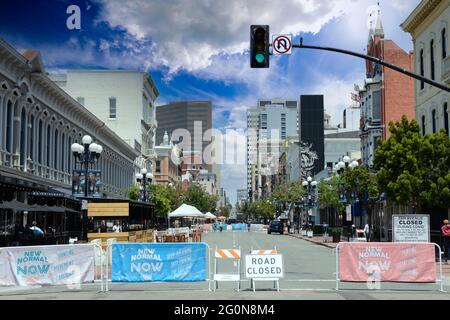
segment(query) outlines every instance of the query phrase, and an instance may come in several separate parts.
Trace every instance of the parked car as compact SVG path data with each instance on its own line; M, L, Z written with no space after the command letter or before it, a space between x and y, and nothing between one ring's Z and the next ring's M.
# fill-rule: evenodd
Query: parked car
M283 234L284 232L284 228L283 223L279 220L274 220L270 222L268 229L268 234L275 233Z

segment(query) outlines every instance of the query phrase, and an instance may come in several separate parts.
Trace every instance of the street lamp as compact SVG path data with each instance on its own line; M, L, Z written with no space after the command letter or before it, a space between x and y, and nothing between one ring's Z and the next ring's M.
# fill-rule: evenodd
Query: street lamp
M91 136L85 135L82 139L82 145L75 143L71 145L71 150L75 158L75 165L78 161L82 167L84 167L85 180L84 181L84 196L88 198L88 184L89 166L91 165L93 166L98 160L100 156L103 151L103 147L97 144L92 142L93 140Z
M140 172L135 175L137 183L141 184L142 190L143 190L142 199L145 202L150 202L151 198L151 190L148 191L149 196L147 200L147 183L151 185L153 178L153 174L148 172L147 169L143 168Z
M346 170L351 170L359 166L359 163L356 161L349 162L351 161L350 157L344 155L343 160L336 165L336 171L339 176L343 175ZM354 199L354 195L352 191L351 196L350 194L351 198L352 199L347 199L347 191L344 184L340 182L339 186L340 194L340 201L346 204L347 205L349 205L349 200L350 200L350 204ZM350 229L348 232L348 241L350 241ZM353 222L353 218L352 216L352 220ZM347 222L347 217L346 220Z
M306 181L301 182L303 187L306 192L306 197L302 198L304 206L304 207L308 209L308 210L312 208L316 205L316 189L318 184L317 181L313 180L313 178L309 176L306 180ZM308 222L311 222L310 218L308 213Z

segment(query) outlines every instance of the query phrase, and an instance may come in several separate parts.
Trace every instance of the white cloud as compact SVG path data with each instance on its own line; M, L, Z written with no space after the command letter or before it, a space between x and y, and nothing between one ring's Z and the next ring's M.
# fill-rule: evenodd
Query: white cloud
M250 24L270 24L273 33L292 33L309 32L316 33L320 31L323 25L342 14L352 0L329 1L297 0L279 2L268 0L261 0L243 1L239 0L217 1L192 1L176 0L172 1L140 0L133 1L111 0L99 0L102 4L101 19L105 20L113 27L123 28L138 39L151 38L153 42L152 51L152 60L156 63L169 67L170 72L175 72L181 68L189 71L200 70L211 66L213 56L223 53L232 54L241 53L248 48L249 28Z

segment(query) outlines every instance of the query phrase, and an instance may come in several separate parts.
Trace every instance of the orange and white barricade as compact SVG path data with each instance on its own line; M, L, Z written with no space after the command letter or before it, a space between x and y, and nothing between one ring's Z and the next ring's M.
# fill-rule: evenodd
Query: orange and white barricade
M237 291L241 290L240 289L240 277L241 255L241 248L237 249L220 249L216 247L215 252L214 275L213 279L215 283L214 292L218 287L218 282L222 281L223 282L237 282ZM218 273L218 260L235 260L237 263L237 273Z
M258 281L274 281L274 288L276 288L278 292L279 290L279 279L277 278L251 278L251 287L255 293L255 280ZM263 250L256 250L251 247L250 254L253 255L277 255L278 251L276 247L273 248L275 249Z

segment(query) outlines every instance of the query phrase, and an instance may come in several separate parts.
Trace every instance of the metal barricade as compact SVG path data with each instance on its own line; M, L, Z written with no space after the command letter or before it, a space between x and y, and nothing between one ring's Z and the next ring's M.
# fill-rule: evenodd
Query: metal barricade
M168 245L180 245L199 244L204 244L207 250L207 258L206 267L207 271L206 273L207 277L205 281L207 284L207 291L211 291L210 283L211 281L211 250L210 246L206 243L202 242L204 243L148 243L148 244L161 246ZM106 264L105 279L106 283L105 284L105 290L106 292L110 291L109 284L109 282L112 282L112 272L110 277L110 273L109 264ZM107 256L112 256L112 246L116 243L111 243L106 247ZM150 281L148 282L158 283L162 283L163 281ZM145 243L140 243L140 245L145 245ZM112 261L111 263L111 268L112 266Z
M439 245L435 243L432 244L438 249L439 260L438 265L439 263L439 278L435 279L435 283L439 284L439 292L445 292L444 287L443 281L442 262L442 258L441 249ZM335 291L343 290L339 288L339 282L347 282L340 279L340 272L339 255L339 251L341 243L340 242L334 250L336 257L336 276L335 283L336 281ZM387 245L397 245L401 244L408 245L416 245L422 243L412 242L384 242L380 244ZM375 246L377 243L367 243L368 246ZM424 284L419 282L402 282L405 283L411 283ZM380 282L388 283L388 281L380 281ZM347 243L351 245L353 243Z
M274 283L274 288L276 288L278 292L279 290L280 292L279 278L251 278L251 287L255 293L256 289L255 281L273 281ZM278 252L276 246L274 246L274 249L268 250L254 250L252 246L249 254L254 255L269 255L278 254Z
M227 282L237 282L237 291L240 291L240 285L241 255L241 248L237 249L218 249L216 246L214 257L215 257L214 270L213 280L215 284L214 287L214 292L218 287L218 281ZM238 268L237 274L228 274L230 273L222 274L217 273L218 268L217 263L218 259L222 259L237 260L237 270Z
M94 284L99 277L100 287L100 292L104 292L104 285L103 281L104 277L103 260L102 255L100 258L100 277L98 276L98 271L96 267L96 250L101 250L101 246L95 243L88 244L49 245L45 246L25 246L0 248L0 258L2 257L1 253L8 251L21 251L25 252L25 256L20 258L22 263L31 262L43 262L48 264L24 265L21 268L17 267L17 272L20 271L25 274L31 273L26 280L26 285L15 285L18 286L48 285L47 281L43 284L39 282L37 274L39 269L44 274L48 275L49 271L61 273L58 277L54 276L46 276L57 279L58 283L49 285L60 286L65 285L72 289L80 287L83 283L80 277L78 282L70 282L71 277L75 275L79 270L79 266L73 261L67 261L61 260L70 258L71 251L75 248L86 247L92 248L93 254L92 253L93 276ZM8 258L5 263L0 263L0 269L2 265L12 269L10 263L12 261ZM56 255L59 260L53 261L48 258ZM0 270L2 274L3 278L7 278L5 270ZM44 254L40 250L47 250ZM53 262L53 268L50 267ZM32 252L27 254L26 251ZM13 277L18 277L18 274ZM14 285L7 285L13 287Z

